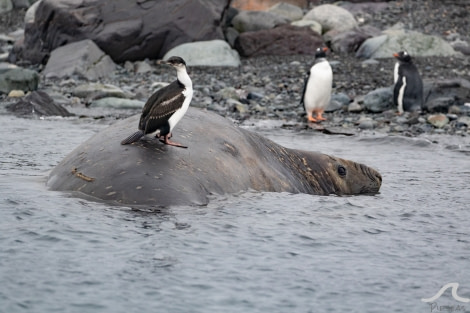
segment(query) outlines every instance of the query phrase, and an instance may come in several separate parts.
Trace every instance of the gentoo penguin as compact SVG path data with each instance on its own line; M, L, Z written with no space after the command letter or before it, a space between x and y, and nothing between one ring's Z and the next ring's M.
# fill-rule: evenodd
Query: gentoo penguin
M314 122L325 120L322 114L330 102L332 87L333 73L330 65L326 58L326 51L328 51L327 47L317 48L315 55L315 64L311 67L307 77L305 78L303 91L301 99L301 104L303 104L309 121ZM312 117L315 112L316 117Z
M121 145L129 144L137 141L146 134L156 133L155 137L159 138L164 143L170 145L186 148L186 147L178 143L173 142L168 139L172 136L173 129L185 114L191 101L193 93L192 82L187 72L185 61L181 57L173 56L166 61L160 60L156 64L167 64L175 68L177 73L177 79L173 82L165 87L158 90L148 99L143 108L138 127L139 130L122 141Z
M398 60L394 69L394 86L393 101L398 110L399 114L401 114L405 111L416 111L421 109L423 104L423 84L419 73L415 65L413 64L411 56L405 51L401 51L392 55Z

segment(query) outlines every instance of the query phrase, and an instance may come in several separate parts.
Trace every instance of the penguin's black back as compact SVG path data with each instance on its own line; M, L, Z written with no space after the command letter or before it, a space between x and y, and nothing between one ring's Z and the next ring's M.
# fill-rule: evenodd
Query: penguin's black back
M398 69L398 78L395 84L394 89L394 93L393 98L395 106L398 106L398 100L400 89L403 84L403 77L407 78L406 79L406 84L403 96L403 111L414 111L422 109L423 103L423 83L417 68L411 61L407 62L400 62Z

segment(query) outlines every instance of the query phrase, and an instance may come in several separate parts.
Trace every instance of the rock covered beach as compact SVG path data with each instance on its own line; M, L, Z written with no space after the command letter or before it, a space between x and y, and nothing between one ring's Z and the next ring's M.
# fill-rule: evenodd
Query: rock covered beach
M239 66L189 66L195 90L192 106L214 111L243 125L265 125L298 129L312 128L327 133L353 134L364 131L414 136L424 133L444 133L464 136L470 134L470 68L468 22L465 17L470 5L463 1L390 1L365 4L345 3L342 7L350 12L357 22L356 29L369 32L366 37L371 38L384 30L410 30L424 34L439 37L454 48L455 54L444 56L415 56L414 60L425 83L425 91L428 95L427 111L422 113L409 113L399 116L391 105L390 89L393 82L394 58L361 58L357 55L358 47L341 40L341 32L330 31L318 37L333 49L327 56L333 67L334 81L332 101L326 115L327 121L314 125L306 123L304 110L299 104L305 75L313 62L313 54L243 56L240 40L231 42L241 54ZM156 66L154 60L146 59L137 61L116 62L110 74L85 77L93 74L72 72L67 78L45 73L48 65L17 60L18 65L37 74L37 89L45 94L41 101L48 103L52 99L54 103L81 117L104 118L110 121L140 112L140 108L153 91L175 78L172 69ZM8 12L1 13L3 61L9 63L18 35L24 27L23 17L26 8L15 8ZM16 112L21 112L21 102L28 104L28 96L3 91L0 97L1 107L17 105ZM242 32L238 32L228 18L225 33L228 42L233 34L241 38ZM329 1L313 1L301 10L304 17L313 8ZM242 11L229 9L232 18ZM350 34L345 39L357 38ZM3 62L2 69L10 66Z

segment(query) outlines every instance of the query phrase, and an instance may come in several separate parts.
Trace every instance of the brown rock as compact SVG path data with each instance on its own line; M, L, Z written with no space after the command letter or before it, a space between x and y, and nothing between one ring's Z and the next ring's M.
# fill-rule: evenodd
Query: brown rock
M314 55L317 48L323 45L323 40L321 36L308 27L298 27L285 24L272 29L241 33L235 42L235 48L242 57L251 57L265 55L292 55L301 54Z
M231 6L237 9L241 10L245 10L262 11L267 9L281 2L287 3L291 4L296 5L302 8L306 8L308 4L308 0L233 0Z

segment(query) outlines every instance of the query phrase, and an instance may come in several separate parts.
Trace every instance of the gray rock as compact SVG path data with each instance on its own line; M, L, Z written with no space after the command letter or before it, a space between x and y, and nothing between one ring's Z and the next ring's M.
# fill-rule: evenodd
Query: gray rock
M169 49L186 42L220 39L224 38L222 29L224 13L228 6L229 0L216 0L194 1L181 0L167 1L141 1L115 0L104 6L102 0L69 0L65 1L49 0L42 0L37 9L34 22L25 25L25 38L23 52L24 58L34 64L43 63L47 58L51 51L65 44L86 39L91 39L107 54L116 62L120 62L142 60L146 58L153 59L161 58Z
M423 82L424 96L425 102L423 108L430 112L442 112L446 113L453 106L463 106L470 98L470 81L462 78L456 78L458 79L430 80L426 80Z
M368 39L363 42L356 52L356 57L361 58L374 58L376 51L379 51L380 47L386 43L389 36L385 35L378 35L380 36L373 37ZM388 57L392 57L393 53L388 56ZM396 52L400 50L396 50L395 52Z
M331 95L331 100L334 100L338 102L343 106L348 105L351 101L350 97L344 93L335 93Z
M321 35L322 33L322 28L321 24L315 21L311 20L299 20L291 23L291 25L299 27L308 27L312 29L315 32Z
M376 113L380 113L393 108L393 91L392 87L383 87L370 92L364 96L364 105L366 109L372 112Z
M90 107L108 108L121 109L140 109L144 107L145 102L137 100L112 97L105 97L107 98L103 98L96 100L95 100L90 103Z
M95 83L91 83L87 84L80 85L75 88L71 91L72 95L90 100L109 97L118 98L129 98L133 96L125 92L120 88L116 86L109 84Z
M425 103L424 108L429 112L436 112L447 113L450 107L455 104L455 98L453 97L437 97L430 100Z
M461 124L467 126L465 127L470 127L470 117L468 116L459 116L457 120L457 124Z
M329 4L324 4L315 7L306 14L303 18L305 20L313 20L319 22L322 26L323 32L325 33L331 30L346 31L354 28L358 26L356 21L354 17L351 13L344 9L338 6Z
M290 22L302 19L303 17L303 13L302 9L298 6L291 4L283 2L280 2L273 6L268 9L268 12L270 12L286 19Z
M451 46L455 49L453 50L458 51L466 55L470 55L470 45L468 42L460 40L457 41L453 42L452 41Z
M364 130L368 130L373 129L377 126L377 122L373 120L370 118L361 118L358 122L358 128Z
M363 107L356 101L352 101L348 106L348 112L350 112L357 113L363 111Z
M225 37L226 41L230 44L231 47L234 47L235 41L236 39L239 35L240 34L235 28L231 27L227 27L225 31Z
M38 0L12 0L13 7L16 8L21 9L25 9L29 8L32 4L36 2Z
M325 112L328 113L334 112L340 110L342 108L342 104L339 102L335 100L331 99L328 105L325 109Z
M0 13L3 13L11 11L13 8L13 4L11 0L0 0Z
M28 8L25 14L24 21L25 25L29 23L34 23L35 19L35 15L38 7L42 0L38 0L40 1L37 1Z
M7 107L8 110L14 113L19 116L37 115L38 116L72 116L73 114L69 113L66 109L59 105L55 104L54 100L46 93L42 91L33 91L28 95L23 98L16 103Z
M248 32L240 34L235 43L235 47L242 57L251 57L265 55L292 55L303 54L312 55L316 49L324 44L321 36L317 33L307 27L302 28L287 24L272 29L253 32Z
M239 94L237 91L234 87L227 87L218 91L215 96L220 99L232 99L239 100L240 98Z
M232 25L237 31L241 33L246 32L264 30L273 28L278 25L290 22L285 18L269 12L263 11L240 11L232 20Z
M95 80L109 75L115 71L116 66L110 57L105 54L93 41L87 39L80 41L71 43L53 50L44 70L43 74L47 77L62 78L70 77L76 75L88 80Z
M331 47L333 51L341 53L348 53L355 52L361 45L366 39L376 36L380 34L380 30L372 26L362 26L364 27L355 28L344 32L340 32L332 36L331 43Z
M172 56L179 56L183 58L188 66L225 66L236 67L240 65L240 58L237 51L231 48L229 44L222 40L213 40L209 41L202 41L182 44L168 51L162 59L166 59Z
M6 64L0 67L0 93L8 94L12 90L32 91L37 89L39 82L39 75L37 72L27 69Z
M329 105L326 107L325 112L330 113L330 112L334 112L339 110L342 109L343 106L348 104L349 102L349 96L348 98L345 94L332 94ZM345 98L342 97L345 96L346 96L347 100L347 102L346 103Z
M134 67L133 69L136 74L139 74L150 73L154 71L153 67L146 61L137 61L134 63Z
M440 37L423 34L415 31L395 30L390 30L382 32L385 34L368 39L362 43L356 54L356 57L363 58L389 58L397 51L405 50L415 57L434 56L451 56L457 54L450 44L445 41Z
M373 59L369 59L365 60L361 62L363 68L364 67L371 65L375 66L376 65L380 64L381 63L377 60Z
M0 35L0 44L10 44L14 42L15 40L16 39L12 37L7 35L1 34Z

